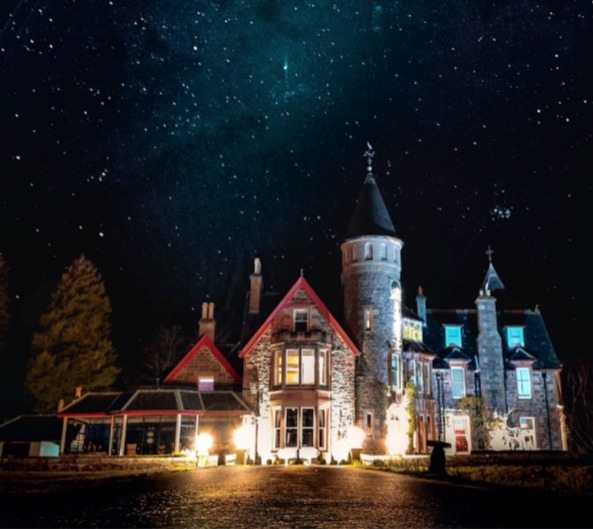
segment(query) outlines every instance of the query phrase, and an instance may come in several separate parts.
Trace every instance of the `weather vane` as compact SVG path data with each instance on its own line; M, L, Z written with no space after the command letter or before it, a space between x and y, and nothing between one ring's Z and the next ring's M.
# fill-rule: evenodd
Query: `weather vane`
M372 174L372 157L373 159L375 153L374 152L370 143L367 140L367 149L364 154L364 155L367 159L367 171Z

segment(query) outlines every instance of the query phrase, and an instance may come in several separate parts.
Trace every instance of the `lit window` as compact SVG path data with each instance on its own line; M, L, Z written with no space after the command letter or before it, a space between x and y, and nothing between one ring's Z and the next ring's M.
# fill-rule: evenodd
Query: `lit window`
M534 417L520 417L519 421L520 435L520 447L525 450L531 450L536 449L535 429L534 424Z
M274 356L275 354L275 360L274 381L274 385L281 385L283 382L283 363L284 351L275 351Z
M308 310L304 309L296 309L294 312L294 332L308 332Z
M529 368L523 367L517 367L516 370L517 390L518 398L523 399L527 399L531 398L531 389L530 372Z
M297 385L300 383L300 378L299 349L288 349L286 352L286 384Z
M460 367L451 367L451 376L452 394L453 398L457 399L465 397L465 372L464 368Z
M408 374L407 372L408 378L408 382L412 382L416 387L416 364L414 360L410 360L408 363Z
M372 328L372 311L370 308L366 308L364 312L365 320L365 330L370 331Z
M301 352L301 378L302 384L315 384L315 349L303 349Z
M452 345L459 347L463 346L462 345L461 327L456 325L449 325L445 327L445 347L448 347Z
M391 360L391 374L392 386L396 388L400 388L400 359L398 354L392 353Z
M523 327L507 327L506 332L507 330L507 342L510 349L517 346L523 346L524 342Z
M211 376L207 377L199 377L198 384L198 390L201 391L213 391L214 389L214 378Z
M418 389L419 394L422 395L424 392L424 387L423 368L423 364L420 362L417 363L416 372L416 382Z
M319 352L314 348L287 348L289 349L275 351L274 356L273 385L280 386L284 384L296 386L301 385L327 385L327 358L328 354L327 350L320 350ZM315 379L317 374L318 380Z
M322 349L319 353L319 385L323 386L327 385L327 351Z

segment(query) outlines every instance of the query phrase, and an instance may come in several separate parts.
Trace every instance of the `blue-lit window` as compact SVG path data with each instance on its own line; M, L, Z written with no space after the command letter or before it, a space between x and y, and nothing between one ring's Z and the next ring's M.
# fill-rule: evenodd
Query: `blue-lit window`
M392 352L391 361L391 374L392 386L395 388L401 388L400 376L401 378L400 371L400 358L398 354Z
M465 372L464 368L460 367L451 367L451 378L452 394L453 398L457 399L465 397L466 393L465 384Z
M530 372L529 368L523 367L517 367L516 371L517 389L518 399L527 399L531 398L531 387Z
M445 326L445 347L449 347L451 344L458 347L462 347L462 341L461 326L456 326L450 325L452 326Z
M507 342L510 349L517 346L524 346L524 340L523 327L507 327L506 331L507 337Z

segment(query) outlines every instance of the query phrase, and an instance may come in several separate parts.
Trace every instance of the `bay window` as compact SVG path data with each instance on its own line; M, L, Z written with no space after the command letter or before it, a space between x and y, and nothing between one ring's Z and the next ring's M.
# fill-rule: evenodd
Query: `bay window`
M274 386L313 386L317 384L323 386L327 385L328 353L327 349L319 349L312 347L290 347L283 350L277 350L274 354L273 382Z

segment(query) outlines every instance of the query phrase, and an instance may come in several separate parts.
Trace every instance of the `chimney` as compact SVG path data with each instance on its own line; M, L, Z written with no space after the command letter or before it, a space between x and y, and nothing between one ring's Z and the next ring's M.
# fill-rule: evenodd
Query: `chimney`
M426 298L423 294L423 290L420 285L418 289L418 294L416 297L416 301L417 313L419 317L424 321L423 325L426 325Z
M263 286L263 278L261 274L261 262L259 258L255 258L254 263L254 272L250 276L249 314L258 314L260 310L261 295Z
M64 409L64 399L59 399L57 412L59 413L60 412Z
M198 332L199 337L206 335L213 343L215 340L215 328L216 324L213 316L214 310L214 302L204 302L202 305L202 316L199 321L199 325Z
M77 386L75 389L75 398L77 399L81 397L82 393L82 386Z

